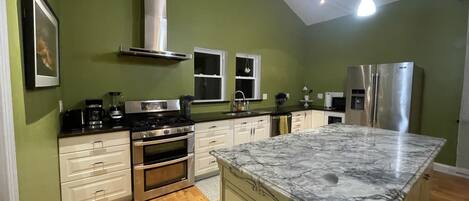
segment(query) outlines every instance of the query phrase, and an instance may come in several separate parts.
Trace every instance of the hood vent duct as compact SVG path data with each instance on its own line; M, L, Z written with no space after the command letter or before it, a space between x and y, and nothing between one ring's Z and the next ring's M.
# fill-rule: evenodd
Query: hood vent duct
M121 45L119 49L120 54L123 55L160 58L180 61L184 60L193 59L191 54L180 53L169 51L167 49L167 23L166 4L166 0L144 0L145 19L144 26L144 48L137 48L133 47L129 48L126 48Z

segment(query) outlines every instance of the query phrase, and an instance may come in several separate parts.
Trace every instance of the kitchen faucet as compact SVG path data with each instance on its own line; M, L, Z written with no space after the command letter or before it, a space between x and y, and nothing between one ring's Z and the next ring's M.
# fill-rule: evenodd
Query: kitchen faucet
M234 92L232 110L234 112L238 112L247 111L248 109L249 103L246 99L244 92L238 90ZM236 95L240 92L243 98L242 102L236 100Z

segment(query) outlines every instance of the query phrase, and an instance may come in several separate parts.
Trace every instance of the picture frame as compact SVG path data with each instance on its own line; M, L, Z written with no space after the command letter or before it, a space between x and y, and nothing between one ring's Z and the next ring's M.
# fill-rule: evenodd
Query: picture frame
M59 22L58 18L51 7L46 0L22 0L22 17L23 39L24 66L26 89L60 86L60 77Z

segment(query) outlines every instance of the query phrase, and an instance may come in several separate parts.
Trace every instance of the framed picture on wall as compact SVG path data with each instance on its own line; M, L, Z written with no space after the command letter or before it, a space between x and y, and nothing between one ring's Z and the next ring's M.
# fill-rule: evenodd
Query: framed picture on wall
M29 89L33 89L37 88L59 86L60 82L59 37L59 20L46 0L22 0L22 15L24 62L24 67L26 82L26 87Z

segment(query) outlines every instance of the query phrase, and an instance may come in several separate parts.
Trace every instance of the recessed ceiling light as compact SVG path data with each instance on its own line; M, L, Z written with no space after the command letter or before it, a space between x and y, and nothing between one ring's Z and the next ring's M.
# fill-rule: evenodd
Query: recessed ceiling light
M323 5L325 2L325 0L321 0L320 3L320 5Z
M376 11L376 6L374 1L372 0L361 0L360 4L357 11L357 15L363 17L373 15Z

